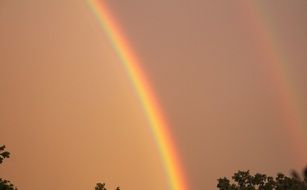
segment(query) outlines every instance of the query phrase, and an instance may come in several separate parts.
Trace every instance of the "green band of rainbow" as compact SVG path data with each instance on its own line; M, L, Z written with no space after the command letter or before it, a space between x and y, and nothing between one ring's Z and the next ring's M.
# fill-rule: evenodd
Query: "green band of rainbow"
M104 1L94 0L89 0L89 4L110 40L115 50L127 72L134 86L143 106L149 121L153 135L156 140L169 181L170 189L175 190L186 190L187 188L186 178L184 176L184 172L174 145L173 139L170 134L166 120L163 117L162 111L158 103L150 84L143 71L141 66L132 49L129 45L122 31L107 7L106 3Z

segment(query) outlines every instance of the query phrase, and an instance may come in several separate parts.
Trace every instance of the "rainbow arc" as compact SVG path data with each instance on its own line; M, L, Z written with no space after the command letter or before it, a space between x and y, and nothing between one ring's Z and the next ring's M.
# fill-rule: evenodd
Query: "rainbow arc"
M263 56L263 63L267 71L267 78L275 92L276 102L275 102L278 107L283 118L283 122L285 126L285 131L288 135L290 142L295 154L295 160L301 167L305 165L307 160L307 153L306 140L304 140L304 135L305 129L304 120L301 115L301 111L299 105L299 96L294 84L293 78L290 72L289 65L286 61L285 52L281 52L280 46L281 41L277 39L276 34L270 22L271 19L268 13L262 11L261 7L266 5L257 1L242 1L242 5L250 24L250 28L253 30L253 34L257 40L256 44L261 51L261 55Z
M188 189L186 180L178 154L175 148L174 141L170 133L168 124L163 116L163 112L158 102L154 92L143 70L139 61L136 56L119 26L106 5L105 1L94 0L90 0L89 3L99 22L111 41L111 43L127 72L133 84L145 111L153 134L160 152L162 161L168 178L170 189L175 190L186 190Z

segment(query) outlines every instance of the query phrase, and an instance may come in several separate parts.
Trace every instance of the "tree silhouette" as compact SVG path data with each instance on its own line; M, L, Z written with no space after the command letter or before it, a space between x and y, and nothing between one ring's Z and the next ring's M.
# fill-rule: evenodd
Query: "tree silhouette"
M0 190L17 190L17 189L14 185L10 183L10 181L0 178ZM0 145L0 164L2 164L4 160L4 159L9 158L10 154L8 151L5 151L5 147L6 148L3 144L1 147Z
M218 179L217 187L221 190L307 190L307 168L303 171L302 179L299 174L295 171L292 172L292 177L285 176L285 175L279 172L275 178L273 177L258 173L252 176L249 171L239 171L232 176L233 182L226 178L222 178Z

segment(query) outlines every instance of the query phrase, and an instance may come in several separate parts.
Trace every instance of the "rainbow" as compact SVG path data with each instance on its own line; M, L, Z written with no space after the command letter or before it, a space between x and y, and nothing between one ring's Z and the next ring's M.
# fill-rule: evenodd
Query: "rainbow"
M101 25L111 41L112 45L126 70L140 99L148 118L151 129L158 146L164 165L165 170L169 183L170 189L175 190L186 190L188 189L186 180L182 166L175 148L174 141L171 136L167 122L163 116L162 110L159 104L152 88L142 68L140 63L119 26L109 10L105 1L93 0L89 0L89 5L95 14Z
M286 128L284 130L288 134L292 144L295 160L300 168L306 165L307 157L306 141L304 140L305 126L303 117L301 115L301 111L299 106L300 98L295 87L295 83L292 79L291 74L291 70L284 53L281 48L281 41L277 39L277 34L270 23L270 16L264 11L265 5L257 1L242 1L243 8L250 24L249 28L253 31L253 35L255 38L257 48L260 49L264 66L267 71L266 76L276 95L276 104L281 112L284 122Z

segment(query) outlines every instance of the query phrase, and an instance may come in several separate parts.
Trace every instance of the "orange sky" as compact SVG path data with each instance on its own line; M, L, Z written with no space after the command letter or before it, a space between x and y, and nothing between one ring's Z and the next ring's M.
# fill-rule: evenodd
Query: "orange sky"
M1 177L9 179L22 190L37 190L92 189L97 181L105 181L111 188L120 185L123 189L167 189L167 182L155 141L152 137L145 115L129 79L110 43L85 1L77 0L72 2L67 0L17 2L5 0L0 2L0 124L2 139L0 143L6 144L13 156L0 169ZM294 149L284 117L276 100L277 95L267 75L266 59L257 42L257 37L247 16L242 1L179 1L171 0L143 1L139 0L129 1L115 0L108 3L148 74L168 120L192 190L215 188L217 177L229 176L238 169L249 169L260 172L273 173L303 167L296 157L302 156ZM289 77L296 99L292 101L298 109L303 123L303 136L307 137L306 121L307 107L307 89L305 85L307 81L307 48L306 1L300 0L293 2L283 0L272 3L258 1L270 28L266 30L274 34L281 58L287 64Z

